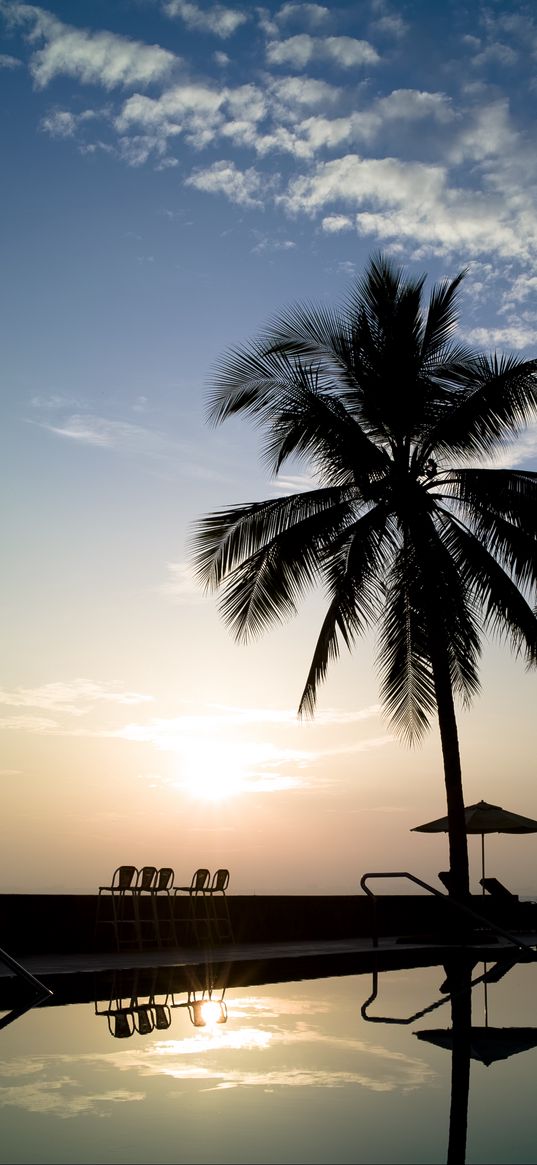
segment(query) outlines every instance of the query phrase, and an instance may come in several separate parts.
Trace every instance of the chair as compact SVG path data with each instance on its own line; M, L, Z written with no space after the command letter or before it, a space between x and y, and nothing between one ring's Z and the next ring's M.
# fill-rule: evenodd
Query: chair
M187 1006L190 1019L192 1023L195 1027L211 1027L222 1024L227 1022L228 1017L226 1004L221 999L217 1001L212 999L210 994L197 998L195 992L189 992Z
M198 868L193 875L190 884L186 886L174 886L174 897L182 894L188 896L186 912L181 921L185 924L187 937L193 936L197 942L204 939L210 941L211 934L209 913L207 907L207 902L210 880L210 871L206 868ZM202 903L198 902L201 897Z
M170 1007L167 1002L160 1002L152 1001L152 1008L154 1019L154 1026L156 1030L167 1030L171 1025L172 1019Z
M163 867L157 870L156 878L151 890L155 907L155 914L157 922L159 946L162 946L164 941L170 942L173 946L177 945L174 914L174 888L173 884L175 875L172 867ZM159 896L165 899L166 907L163 918L163 912L159 910L158 903ZM165 924L166 930L163 930Z
M216 871L209 886L209 911L210 925L212 937L218 941L228 939L233 941L234 939L227 898L225 892L229 883L229 870L221 868Z
M118 952L125 943L134 941L140 947L140 937L137 912L134 900L134 893L138 877L138 868L132 865L122 865L115 870L110 885L99 886L94 936L96 937L99 926L113 925L116 947ZM103 917L102 906L109 894L111 902L111 917ZM134 938L129 938L128 933L131 929L134 933Z
M141 1035L146 1035L153 1031L155 1024L155 1020L152 1008L150 1004L138 1004L133 1007L134 1026L137 1033Z
M157 868L153 866L144 866L139 869L137 878L133 890L135 915L137 923L138 946L142 949L147 935L149 941L160 945L159 927L155 901L153 895L153 890L157 877ZM146 914L143 907L144 895L147 896L147 900L150 904L150 913Z
M130 1011L112 1011L107 1014L109 1033L116 1038L128 1038L134 1034L134 1014Z

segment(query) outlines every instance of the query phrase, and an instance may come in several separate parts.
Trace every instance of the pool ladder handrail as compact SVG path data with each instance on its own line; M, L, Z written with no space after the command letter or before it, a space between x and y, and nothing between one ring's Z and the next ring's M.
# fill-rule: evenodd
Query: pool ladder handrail
M47 987L39 980L34 975L18 962L2 948L0 948L0 961L14 971L16 975L28 982L40 997L44 998L53 995L53 991Z
M376 908L377 895L366 885L368 880L374 878L405 878L422 887L434 895L446 901L455 909L459 910L503 937L516 946L530 954L533 959L537 958L537 953L533 947L502 927L483 916L457 899L437 889L418 877L406 871L389 871L385 872L367 872L361 876L360 885L363 891L372 898L375 906L375 922L373 938L373 946L378 948L378 934Z

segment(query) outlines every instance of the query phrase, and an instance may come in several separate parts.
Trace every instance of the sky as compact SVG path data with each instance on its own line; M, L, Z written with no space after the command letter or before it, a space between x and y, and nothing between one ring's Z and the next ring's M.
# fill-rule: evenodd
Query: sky
M222 622L215 597L202 594L191 567L192 525L208 510L303 487L304 468L271 480L259 456L259 434L242 418L212 429L206 419L210 373L227 349L250 339L282 308L304 300L338 305L373 254L381 250L432 284L465 268L459 336L482 350L534 356L537 313L536 13L532 4L369 0L336 4L217 4L176 0L56 0L46 7L0 0L3 180L0 188L3 471L0 709L2 803L0 881L3 891L94 892L122 863L172 865L179 885L199 866L230 868L230 893L356 893L363 872L402 869L429 880L448 864L446 835L415 835L410 828L446 813L439 738L435 725L419 748L410 749L392 735L379 705L374 638L333 665L311 722L296 715L323 610L321 594L311 594L295 619L248 646L237 645ZM466 804L484 799L537 818L535 679L504 645L484 641L480 695L458 717ZM487 839L487 870L521 894L537 893L537 834ZM501 453L501 464L537 470L537 427L532 427ZM474 888L480 873L479 838L468 839Z

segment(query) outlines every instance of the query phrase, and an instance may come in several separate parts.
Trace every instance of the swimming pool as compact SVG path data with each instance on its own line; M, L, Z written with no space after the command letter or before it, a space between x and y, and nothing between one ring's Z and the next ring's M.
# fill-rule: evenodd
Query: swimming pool
M114 982L109 997L81 1005L35 1007L1 1029L0 1100L3 1130L0 1159L6 1165L48 1163L192 1163L196 1165L371 1163L431 1163L447 1161L451 1111L452 1134L466 1142L466 1162L531 1163L537 1160L536 1047L532 1046L532 1027L537 1041L537 965L523 962L507 969L478 964L445 982L446 968L436 966L369 974L355 974L222 989L221 985L183 993L121 994L124 985ZM463 1005L452 1031L451 997L440 988L455 985ZM472 976L471 995L463 989Z

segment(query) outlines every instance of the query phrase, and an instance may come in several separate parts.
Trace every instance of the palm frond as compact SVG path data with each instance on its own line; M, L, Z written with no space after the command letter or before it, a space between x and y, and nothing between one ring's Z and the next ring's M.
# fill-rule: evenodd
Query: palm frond
M283 533L296 529L299 541L304 523L309 523L310 536L329 537L354 515L354 506L347 493L337 486L278 497L255 503L248 503L210 513L194 523L191 541L193 548L194 571L208 590L215 590L238 565L269 545ZM311 529L316 518L319 528Z
M296 362L293 381L285 393L280 391L267 424L267 436L264 443L264 456L272 472L277 473L285 461L293 455L305 458L320 475L337 484L357 484L366 497L370 491L370 484L386 473L389 464L386 450L374 443L336 395L326 393L320 384L318 370Z
M335 541L333 552L324 569L330 601L319 635L299 706L299 715L314 715L318 686L325 679L329 663L339 655L338 634L350 651L358 636L370 626L378 613L381 596L385 555L393 552L394 536L390 522L383 507L379 506L369 511Z
M445 352L447 344L451 341L458 318L457 303L457 293L467 271L463 270L454 279L435 286L431 294L422 336L422 359L426 365L439 360Z
M533 417L537 409L537 360L522 361L514 356L488 357L482 356L459 368L460 386L454 407L443 414L437 425L432 427L428 437L427 456L450 457L490 456L497 452L502 442L513 438Z
M419 740L428 728L431 714L436 707L435 688L428 648L427 630L420 607L415 601L410 580L408 585L397 579L397 570L387 592L385 612L379 632L379 646L377 661L379 665L381 685L380 694L392 725L397 734L411 743Z
M524 654L529 666L537 664L537 614L514 581L480 538L450 515L443 518L450 531L450 548L456 568L467 589L471 592L482 613L483 624L493 635L510 641L515 654Z

